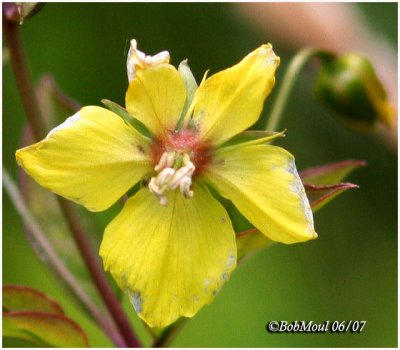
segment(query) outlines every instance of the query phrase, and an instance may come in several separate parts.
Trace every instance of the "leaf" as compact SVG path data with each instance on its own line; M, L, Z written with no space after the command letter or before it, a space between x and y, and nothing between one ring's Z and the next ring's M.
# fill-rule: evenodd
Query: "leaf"
M78 324L63 315L29 311L15 311L3 313L3 318L2 329L4 337L11 337L31 341L42 347L89 347L87 337Z
M320 209L337 196L347 190L357 188L360 186L347 182L343 183L341 181L352 172L358 168L366 165L366 162L359 160L345 160L343 161L337 162L315 167L309 168L300 172L300 176L304 184L307 196L310 202L313 212L315 212Z
M54 346L63 347L83 347L88 346L87 337L80 327L73 321L64 315L64 311L56 301L40 291L31 287L11 285L5 285L3 288L2 298L3 304L3 336L15 338L33 342L44 347Z
M145 125L128 113L126 109L114 102L107 99L102 99L101 101L108 109L116 114L122 118L123 120L131 125L138 131L143 135L147 137L151 137L151 133L150 132L146 127Z
M302 179L310 205L314 213L340 194L349 189L358 188L359 186L348 182L342 183L340 182L353 171L359 167L366 165L366 162L358 160L347 160L310 168L299 173ZM270 240L255 228L250 228L250 225L237 210L233 210L230 202L228 211L232 218L236 232L239 232L237 223L240 223L239 228L241 232L236 234L236 238L238 253L238 261L242 261L261 249L270 245L275 242Z
M351 183L340 183L333 185L320 185L304 184L305 190L311 206L314 213L325 205L334 198L346 190L360 187L356 185Z
M60 305L54 300L45 294L33 288L24 286L8 285L4 285L2 291L2 303L3 311L37 311L50 313L64 315L64 312Z
M319 166L309 168L302 171L299 174L303 182L304 183L316 185L331 185L336 184L342 181L347 176L356 169L360 167L366 166L367 162L360 160L346 160Z

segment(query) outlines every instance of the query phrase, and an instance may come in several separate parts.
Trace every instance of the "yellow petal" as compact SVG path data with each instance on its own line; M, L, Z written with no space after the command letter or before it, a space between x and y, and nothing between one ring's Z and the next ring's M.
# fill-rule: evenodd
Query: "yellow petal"
M106 229L100 249L106 271L109 270L121 288L129 294L132 303L139 316L151 327L165 327L181 316L191 317L203 306L211 302L236 265L236 249L234 233L229 217L224 208L207 192L199 186L194 186L194 197L189 199L183 197L178 190L168 193L168 206L163 208L146 187L141 190L127 202L123 210L109 225Z
M270 92L275 82L275 71L279 64L279 59L272 50L272 46L268 44L262 46L249 54L238 64L214 75L201 84L196 92L192 106L193 112L192 122L200 129L201 137L213 144L219 144L246 129L256 122L262 110L264 100Z
M45 139L37 143L16 151L16 157L19 165L42 186L60 195L85 206L90 210L97 211L106 209L110 206L147 173L152 170L149 155L149 141L139 134L134 128L127 124L117 115L101 107L89 106L82 109L50 132Z
M137 48L137 41L133 38L130 43L130 48L127 57L127 69L128 79L130 83L135 77L137 71L142 69L146 69L149 67L157 65L164 63L169 63L170 57L168 51L163 51L153 56L147 55L139 50Z
M287 244L304 241L317 237L314 229L312 212L301 181L297 173L293 156L280 147L268 145L257 145L243 146L239 145L221 149L217 151L213 162L205 176L216 189L225 197L231 200L238 209L250 222L270 239Z
M151 132L157 136L162 134L169 130L174 130L178 121L184 106L186 98L186 91L184 83L178 71L171 65L161 63L161 64L141 70L137 71L135 78L131 81L126 94L126 108L129 113L146 125Z

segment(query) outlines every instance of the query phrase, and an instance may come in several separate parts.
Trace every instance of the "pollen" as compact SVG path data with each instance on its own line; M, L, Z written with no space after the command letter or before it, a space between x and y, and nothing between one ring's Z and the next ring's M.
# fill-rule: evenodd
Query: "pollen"
M154 169L158 174L151 178L148 186L151 193L152 193L158 198L161 205L166 206L168 205L168 201L166 195L167 192L179 188L180 192L185 198L189 198L193 197L194 193L191 189L193 172L194 174L196 167L191 161L189 156L187 153L173 152L164 152Z

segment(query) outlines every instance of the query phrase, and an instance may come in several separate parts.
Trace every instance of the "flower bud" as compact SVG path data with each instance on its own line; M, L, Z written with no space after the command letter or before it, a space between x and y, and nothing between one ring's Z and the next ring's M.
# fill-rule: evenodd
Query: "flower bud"
M326 59L323 63L315 87L315 93L317 98L323 103L341 115L350 127L360 130L368 130L374 127L376 122L380 122L389 127L392 123L394 112L393 108L388 101L387 95L371 64L366 58L356 54L346 54L333 58Z

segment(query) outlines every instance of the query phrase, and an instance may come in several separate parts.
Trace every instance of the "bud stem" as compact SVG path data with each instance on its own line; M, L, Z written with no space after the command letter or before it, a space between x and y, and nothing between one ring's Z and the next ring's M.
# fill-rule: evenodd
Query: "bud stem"
M319 58L323 60L330 59L335 56L333 53L323 50L314 48L310 48L306 48L298 52L292 59L284 75L283 79L270 115L265 130L272 131L277 130L280 121L285 107L295 82L306 63L313 58Z

